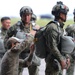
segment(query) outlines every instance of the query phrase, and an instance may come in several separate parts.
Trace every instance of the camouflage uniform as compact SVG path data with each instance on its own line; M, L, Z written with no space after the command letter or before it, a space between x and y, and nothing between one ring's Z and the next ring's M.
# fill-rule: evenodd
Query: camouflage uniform
M0 45L0 53L2 53L2 55L1 58L5 52L4 43L3 45L4 38L6 34L7 30L2 28L1 26L0 33L0 41L1 39L0 43L1 47ZM1 52L1 50L2 50L2 51Z
M59 1L56 3L57 4L53 6L52 11L51 12L53 16L54 14L55 20L54 19L55 23L51 23L51 25L49 22L47 26L45 35L47 47L48 49L47 50L47 54L45 55L47 55L45 59L46 63L46 66L45 75L62 75L62 74L61 66L64 70L65 66L67 66L65 61L66 59L65 60L65 55L63 54L61 54L61 37L64 33L63 26L64 26L63 22L66 22L66 16L69 10L67 6L64 4L62 3L64 2ZM64 16L65 17L62 17L62 13ZM68 62L70 63L69 60ZM63 62L64 60L64 64ZM61 74L59 74L60 72Z
M26 27L22 21L17 22L16 24L9 28L9 29L6 35L4 41L4 45L8 39L9 38L13 36L14 36L20 39L25 39L26 35L26 33L30 33L30 29L33 27L30 27L32 25L28 25L30 26L28 27ZM38 75L38 66L36 64L32 64L29 68L28 66L29 74L30 75ZM28 57L28 56L30 52L29 48L27 48L27 49L23 51L20 55L20 58L23 59L27 57ZM24 68L20 68L20 71L23 71L22 69ZM36 59L34 56L34 61L36 61ZM38 62L39 60L39 58L37 58ZM21 72L18 74L23 73ZM5 47L7 47L6 44ZM33 61L33 63L34 63L34 62Z
M0 62L1 64L1 60L5 52L4 43L4 38L7 31L5 28L4 30L1 26L0 33Z
M1 35L2 37L0 38L4 39L7 32L7 29L5 29L1 27Z
M73 37L75 40L75 24L70 24L72 25L67 26L67 28L65 29L67 33L67 35ZM74 65L75 65L74 61L75 57L73 59L73 53L75 53L75 52L74 50L71 57L70 55L71 63L71 64L68 70L67 71L67 75L73 75L74 71Z
M60 48L59 48L60 46L58 45L60 41L60 36L63 35L63 32L64 32L63 28L62 28L64 24L63 23L61 23L59 25L56 25L55 23L52 23L48 25L48 27L47 26L46 33L45 34L47 35L45 37L47 41L46 42L47 42L47 45L49 49L47 49L47 56L46 56L45 61L46 61L46 70L45 70L45 73L46 75L59 75L59 70L61 70L61 68L60 68L60 60L63 60L64 59L63 56L61 55L61 53L60 53ZM59 26L59 25L61 25ZM50 50L49 50L50 49Z
M22 63L24 67L27 66L26 62L27 64L27 60L30 62L32 58L33 54L30 55L29 59L25 60L22 60L22 59L19 61L19 54L26 48L30 46L30 42L31 44L33 40L33 36L32 35L28 35L30 36L26 36L28 37L22 42L13 47L14 48L10 47L12 48L8 50L4 55L2 59L1 66L1 75L18 75L18 72L19 62L21 66L22 66ZM19 41L14 40L16 39L11 38L8 40L15 42L13 43L17 42ZM13 56L14 56L14 57L13 58Z

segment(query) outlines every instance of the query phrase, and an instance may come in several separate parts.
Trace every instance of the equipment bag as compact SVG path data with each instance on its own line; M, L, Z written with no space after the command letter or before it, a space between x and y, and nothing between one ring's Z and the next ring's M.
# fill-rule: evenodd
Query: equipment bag
M74 39L72 37L68 36L61 36L61 53L66 54L71 54L73 51L75 47L74 44L74 40L73 42Z
M41 27L36 33L35 38L34 42L35 40L35 46L36 50L35 53L38 57L43 58L47 57L46 56L47 51L48 47L46 45L46 40L44 36L44 33L48 24L55 23L56 23L58 27L58 23L56 21L52 21L50 22L46 25L47 26Z

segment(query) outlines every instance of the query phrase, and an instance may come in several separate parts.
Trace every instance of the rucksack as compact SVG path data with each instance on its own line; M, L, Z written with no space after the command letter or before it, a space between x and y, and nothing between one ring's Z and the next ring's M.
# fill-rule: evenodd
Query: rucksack
M48 48L46 44L45 34L44 34L47 26L52 23L54 23L58 26L58 25L57 21L50 21L46 26L42 27L36 32L35 39L35 49L36 47L35 53L38 57L43 58L45 58L47 53L47 48ZM57 28L58 28L59 27L57 27ZM59 30L58 29L58 31L59 31Z

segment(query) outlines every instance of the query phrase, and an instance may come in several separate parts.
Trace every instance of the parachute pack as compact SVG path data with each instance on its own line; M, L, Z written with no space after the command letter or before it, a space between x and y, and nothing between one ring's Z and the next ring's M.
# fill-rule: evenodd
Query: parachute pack
M45 26L40 28L36 33L35 38L35 42L36 40L35 45L36 51L35 52L37 56L41 58L45 58L46 57L47 49L46 40L44 36L46 35L44 33L48 24L54 23L58 26L57 22L56 21L52 21L50 22Z
M44 35L47 25L48 25L52 23L55 23L57 26L59 32L60 32L59 29L58 25L59 27L59 23L55 21L52 21L50 22L45 26L41 28L36 32L35 38L34 42L35 40L35 49L36 47L35 53L38 57L42 58L42 59L46 57L47 53L47 50L48 48L46 44L45 33ZM72 42L72 37L68 36L60 36L59 34L58 38L59 36L61 37L57 39L60 39L58 41L60 42L61 40L61 44L59 43L61 47L61 48L60 52L65 54L69 54L73 52L71 51L73 51L75 46L73 40Z

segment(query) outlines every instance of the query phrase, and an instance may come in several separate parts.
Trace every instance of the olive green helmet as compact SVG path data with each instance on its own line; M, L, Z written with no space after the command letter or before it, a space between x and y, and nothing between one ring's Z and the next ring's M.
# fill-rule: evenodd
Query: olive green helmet
M66 5L62 4L64 3L60 1L58 2L57 3L54 7L53 6L52 13L54 16L59 16L60 13L68 14L66 13L70 10L69 9Z
M31 19L32 21L37 20L37 16L34 14L32 14L32 18Z
M33 11L31 7L27 6L23 6L20 10L20 16L22 17L23 14L33 14Z

